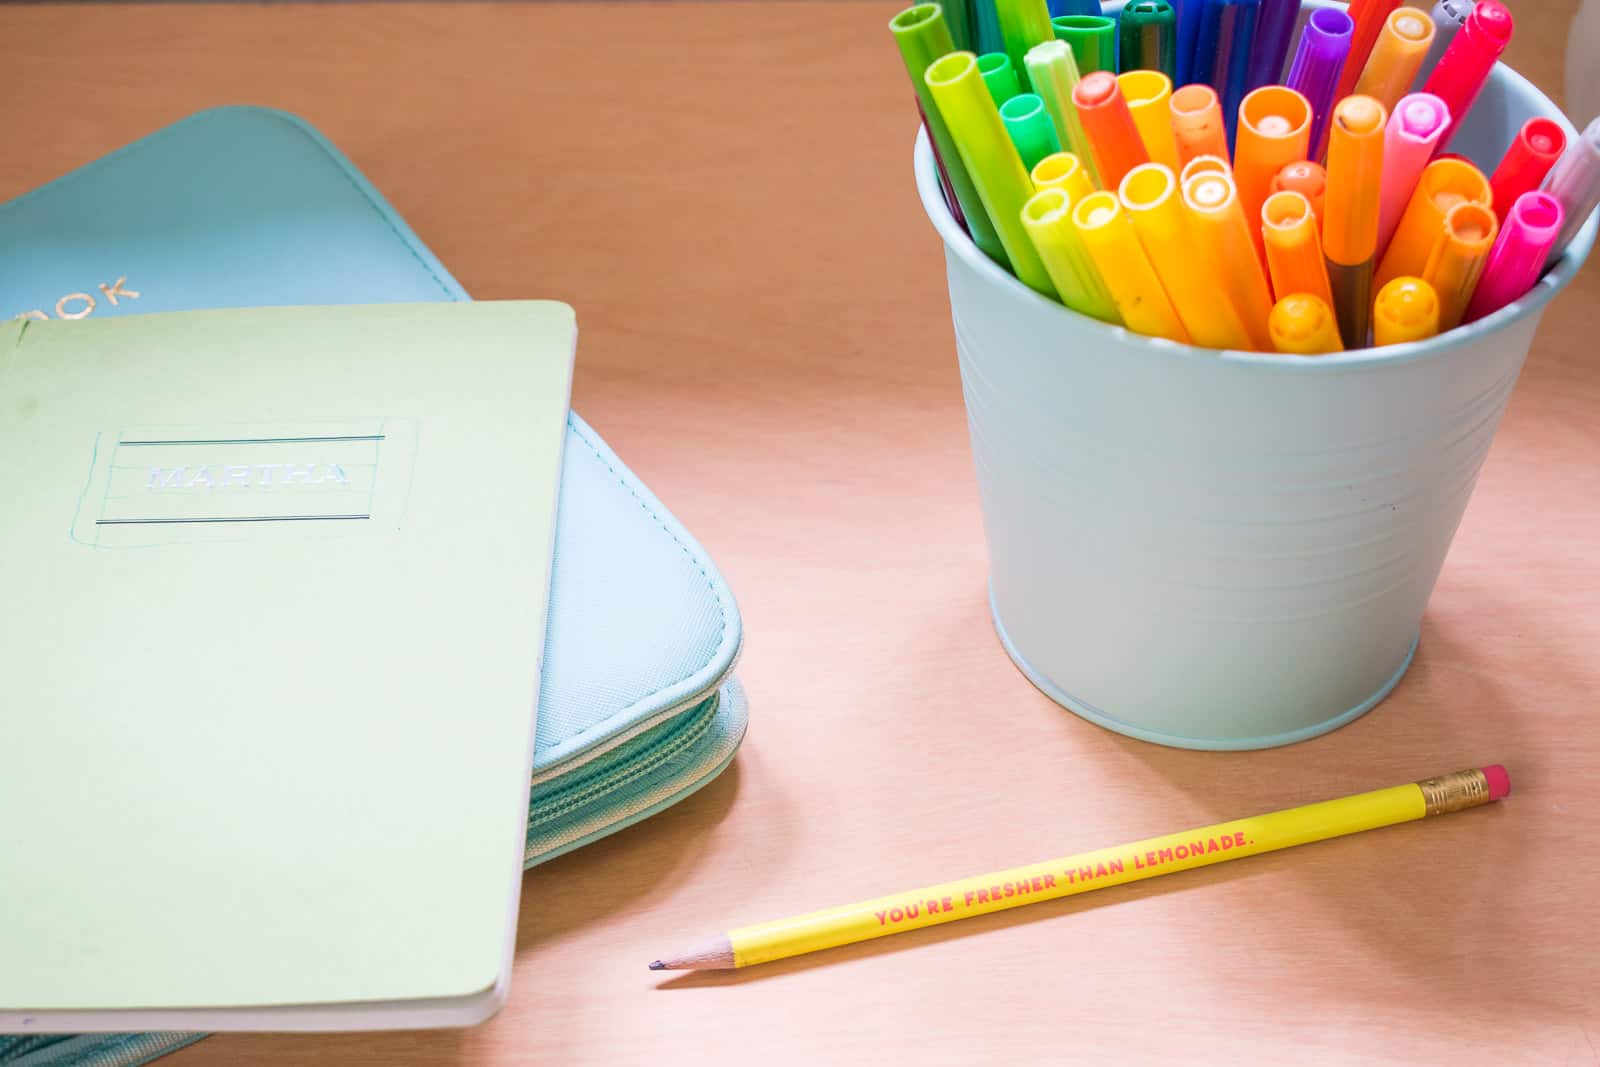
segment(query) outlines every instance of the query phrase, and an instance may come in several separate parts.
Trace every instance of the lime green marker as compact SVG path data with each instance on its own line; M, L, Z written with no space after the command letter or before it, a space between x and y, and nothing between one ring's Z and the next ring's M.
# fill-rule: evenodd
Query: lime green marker
M1072 95L1079 78L1079 72L1070 46L1065 41L1054 40L1035 46L1028 54L1025 61L1034 92L1041 98L1056 127L1058 139L1063 149L1074 153L1086 169L1093 184L1098 188L1100 180Z
M1045 0L994 0L996 12L1004 42L1004 49L1009 56L1024 91L1031 89L1024 63L1024 58L1028 50L1038 44L1053 39L1055 34Z
M1072 49L1081 76L1101 69L1116 74L1116 21L1108 17L1087 15L1066 15L1053 18L1052 26L1055 37L1068 43Z
M1044 295L1055 297L1056 290L1021 222L1022 206L1034 194L1030 177L1009 137L993 101L978 71L976 54L959 51L937 60L926 70L925 79L964 164L999 235L1017 279Z
M1071 217L1074 205L1064 189L1051 188L1039 192L1027 201L1022 211L1023 224L1060 295L1061 302L1071 309L1114 325L1121 325L1122 321L1111 295L1093 262Z
M1000 116L1025 168L1031 173L1034 166L1042 159L1061 150L1053 122L1045 108L1042 99L1034 93L1015 95L1000 107Z
M1005 52L992 52L978 56L979 71L997 107L1021 92L1017 73L1011 62L1010 58Z
M930 139L973 240L984 253L1003 266L1010 267L1010 260L973 181L966 168L924 78L927 68L941 57L954 51L952 39L938 3L922 3L900 12L889 23L923 112Z

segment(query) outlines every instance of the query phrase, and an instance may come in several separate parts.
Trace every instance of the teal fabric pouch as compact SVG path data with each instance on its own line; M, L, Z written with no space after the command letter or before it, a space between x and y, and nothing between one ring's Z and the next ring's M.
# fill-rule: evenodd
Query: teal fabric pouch
M0 317L73 318L216 307L467 300L467 294L362 175L325 138L293 115L258 108L230 107L198 113L0 207ZM743 636L733 595L702 548L575 412L565 447L525 859L530 867L646 818L710 781L731 761L747 724L744 694L731 673ZM0 1066L115 1067L141 1063L201 1036L192 1034L0 1037Z

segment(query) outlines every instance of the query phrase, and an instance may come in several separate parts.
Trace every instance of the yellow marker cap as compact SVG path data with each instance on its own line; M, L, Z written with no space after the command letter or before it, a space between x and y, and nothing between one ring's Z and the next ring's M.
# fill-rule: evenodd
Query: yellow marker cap
M1344 351L1336 319L1329 305L1317 297L1307 294L1292 294L1285 297L1274 306L1269 321L1269 329L1275 349L1280 353L1303 355L1319 355Z
M1196 156L1187 161L1178 173L1178 180L1180 188L1188 183L1190 179L1198 175L1212 173L1232 178L1232 167L1226 158L1208 154Z
M1073 221L1090 256L1107 286L1125 325L1136 333L1187 343L1190 339L1116 194L1102 191L1093 193L1078 203L1073 212Z
M1081 158L1073 152L1064 151L1050 154L1039 161L1032 170L1030 177L1037 190L1056 188L1062 189L1074 203L1094 191L1093 182Z
M1058 186L1037 192L1024 205L1021 211L1021 223L1063 304L1074 311L1116 325L1121 325L1120 316L1071 219L1072 199Z
M1220 284L1220 291L1231 302L1256 351L1271 351L1272 345L1267 323L1273 304L1265 267L1256 254L1254 242L1233 181L1223 174L1203 173L1183 184L1182 191L1192 253Z
M1146 163L1129 171L1118 188L1119 198L1145 251L1193 344L1206 348L1244 350L1250 348L1250 338L1229 301L1218 297L1215 270L1197 254L1188 236L1178 182L1172 169L1161 163Z
M1375 303L1373 319L1374 339L1377 346L1399 344L1428 339L1439 333L1440 303L1433 287L1421 278L1402 277L1389 282L1379 293Z
M1179 166L1178 148L1172 122L1170 102L1174 85L1166 74L1153 70L1132 70L1118 75L1117 79L1151 161L1164 164L1176 170Z

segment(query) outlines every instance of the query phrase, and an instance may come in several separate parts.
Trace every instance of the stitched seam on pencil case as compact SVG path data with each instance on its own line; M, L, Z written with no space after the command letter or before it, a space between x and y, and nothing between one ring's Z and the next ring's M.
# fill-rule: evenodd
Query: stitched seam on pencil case
M537 807L537 816L530 810L529 828L550 822L595 799L617 790L654 771L699 741L711 728L719 709L719 700L713 700L708 711L674 734L647 749L645 754L630 763L625 770L613 776L605 771L558 791L555 795L556 803L540 803Z

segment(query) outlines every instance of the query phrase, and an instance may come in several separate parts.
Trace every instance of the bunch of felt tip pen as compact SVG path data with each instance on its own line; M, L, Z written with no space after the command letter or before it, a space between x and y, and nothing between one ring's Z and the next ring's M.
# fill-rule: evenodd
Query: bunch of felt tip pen
M1447 149L1513 34L1513 15L1501 0L1438 0L1430 13L1392 0L1365 0L1311 11L1292 52L1300 0L1129 0L1114 19L1091 0L952 0L910 6L890 22L926 126L947 207L979 249L1029 287L1082 314L1143 334L1210 348L1312 355L1422 340L1491 314L1527 294L1600 204L1600 118L1570 147L1562 124L1544 116L1528 120L1491 174Z

